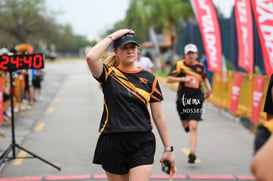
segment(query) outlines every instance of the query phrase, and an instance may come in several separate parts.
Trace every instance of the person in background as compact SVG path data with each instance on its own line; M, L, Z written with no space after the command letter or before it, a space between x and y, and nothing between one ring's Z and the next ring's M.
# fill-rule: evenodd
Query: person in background
M260 149L270 136L272 134L273 130L273 75L272 73L268 86L265 101L264 106L264 110L263 110L266 114L266 120L263 124L259 125L255 135L254 144L254 154Z
M102 165L108 179L112 181L126 181L130 180L139 181L146 181L150 180L154 161L155 147L155 137L152 131L152 124L148 107L150 105L151 115L158 131L164 147L164 151L160 162L167 160L171 163L172 171L175 166L175 160L172 147L169 140L166 120L162 108L161 102L163 99L159 84L156 78L152 73L136 67L135 62L137 58L137 51L139 44L133 31L128 29L122 29L112 33L97 44L89 51L86 57L88 66L94 78L100 83L104 96L104 110L102 116L99 130L100 134L94 153L93 163ZM113 54L106 58L104 62L99 60L100 55L109 47L113 42Z
M0 77L3 77L1 78L6 80L2 80L2 92L3 98L2 96L3 104L3 117L4 121L10 124L11 122L11 110L10 112L11 106L10 89L10 81L8 72L2 71L0 71ZM9 55L11 55L10 51L6 48L5 47L0 49L0 56Z
M165 72L166 70L168 73L171 67L175 62L178 58L178 56L174 51L172 48L168 48L168 49L165 53L164 51L163 57L162 72Z
M135 63L137 67L140 67L147 71L151 72L152 74L154 71L154 65L150 58L145 56L142 56L141 51L140 47L139 49L138 47L137 55L137 59Z
M273 140L272 136L273 128L273 75L272 73L268 86L265 101L264 107L264 111L266 114L266 120L263 124L259 126L256 132L254 142L254 157L251 164L251 170L255 177L259 180L269 181L273 180L273 171L272 173L273 159L272 153L273 147Z
M206 73L204 65L196 60L198 56L198 50L195 44L188 44L184 47L185 59L183 60L179 60L172 66L167 78L167 83L179 83L179 86L177 92L176 106L182 125L186 132L190 132L190 153L188 156L188 163L195 163L196 157L196 150L198 134L198 125L202 118L201 118L203 111L202 105L203 107L204 98L208 98L211 94L212 90L209 82L206 76ZM206 89L205 96L201 85L203 82Z
M2 111L4 121L8 123L11 123L11 110L10 112L11 107L11 103L10 92L9 85L3 85L2 86L2 93L3 97L2 95L3 107L3 113ZM9 82L8 76L6 76L6 72L4 71L0 71L0 76L2 79L6 79L7 80L2 80L2 82L6 82L6 84L10 83Z
M27 70L22 70L22 72L24 80L24 91L23 95L25 102L26 100L28 104L29 103L30 95L29 80L29 71Z
M211 86L212 86L212 84L213 72L209 70L208 65L208 63L206 54L203 54L202 57L201 61L204 65L206 70L206 74Z
M32 72L34 75L32 81L34 88L34 90L33 95L35 100L39 100L40 101L42 100L41 93L41 83L43 79L42 76L41 70L37 70L33 69Z

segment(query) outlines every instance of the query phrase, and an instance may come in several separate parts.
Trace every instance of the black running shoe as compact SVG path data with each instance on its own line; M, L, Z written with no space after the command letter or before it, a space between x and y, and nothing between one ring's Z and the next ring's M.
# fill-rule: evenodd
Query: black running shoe
M196 155L194 153L190 153L188 156L188 160L189 158L188 163L190 163L194 164L196 159Z
M185 129L184 127L184 129L187 134L190 130L188 125Z

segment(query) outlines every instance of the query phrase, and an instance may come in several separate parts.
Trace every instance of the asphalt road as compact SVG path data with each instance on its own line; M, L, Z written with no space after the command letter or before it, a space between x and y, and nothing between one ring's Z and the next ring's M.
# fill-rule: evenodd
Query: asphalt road
M42 90L43 100L37 102L31 109L15 114L15 132L16 144L46 160L57 167L61 168L61 170L56 169L55 167L37 158L23 159L13 159L2 164L0 168L0 181L23 180L105 180L103 171L100 166L91 163L95 145L99 135L98 130L99 122L103 106L103 96L96 81L92 78L85 61L68 61L58 61L45 64L45 78L42 84ZM170 139L175 150L177 173L176 180L254 180L250 172L249 167L252 157L253 143L254 135L240 124L234 120L232 116L224 112L219 112L217 108L205 102L203 115L204 121L199 124L199 131L197 152L198 162L194 164L187 164L187 154L189 150L189 134L186 134L182 128L175 107L175 100L176 92L163 82L161 82L161 88L164 96L163 107L168 123ZM157 138L157 148L152 180L164 180L165 176L161 170L159 160L163 151L162 145L155 127L153 128ZM0 130L6 134L6 138L0 138L0 147L4 152L11 144L11 125L4 124L0 128ZM16 148L16 158L29 156L20 149Z

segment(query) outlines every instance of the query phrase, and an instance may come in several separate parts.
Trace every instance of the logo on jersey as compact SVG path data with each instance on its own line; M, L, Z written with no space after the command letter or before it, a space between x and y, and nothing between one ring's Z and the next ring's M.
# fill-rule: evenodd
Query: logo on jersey
M199 67L197 67L196 70L197 72L201 72L203 70Z
M141 83L147 84L148 80L141 77L139 79L140 84Z

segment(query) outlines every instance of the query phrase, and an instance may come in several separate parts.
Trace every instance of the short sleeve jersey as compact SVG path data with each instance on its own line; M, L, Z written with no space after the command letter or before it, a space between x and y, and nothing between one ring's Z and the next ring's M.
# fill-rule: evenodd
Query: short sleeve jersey
M190 64L185 61L187 60L178 60L171 68L171 69L168 75L171 76L177 77L181 77L192 76L196 78L198 85L194 88L189 86L184 82L180 82L179 85L177 92L179 96L182 92L202 93L201 86L201 84L202 80L206 78L206 72L204 64L196 61L194 64Z
M264 112L268 113L273 114L273 101L272 97L271 90L273 87L273 74L272 74L270 79L268 87L266 96L265 101L264 108Z
M130 132L144 132L152 130L152 124L150 114L148 108L149 103L156 102L160 102L163 98L161 90L158 82L155 76L151 73L140 68L136 71L127 72L115 67L110 67L104 64L102 74L97 80L101 83L102 89L104 96L104 108L103 113L101 118L100 127L99 131L105 133Z

